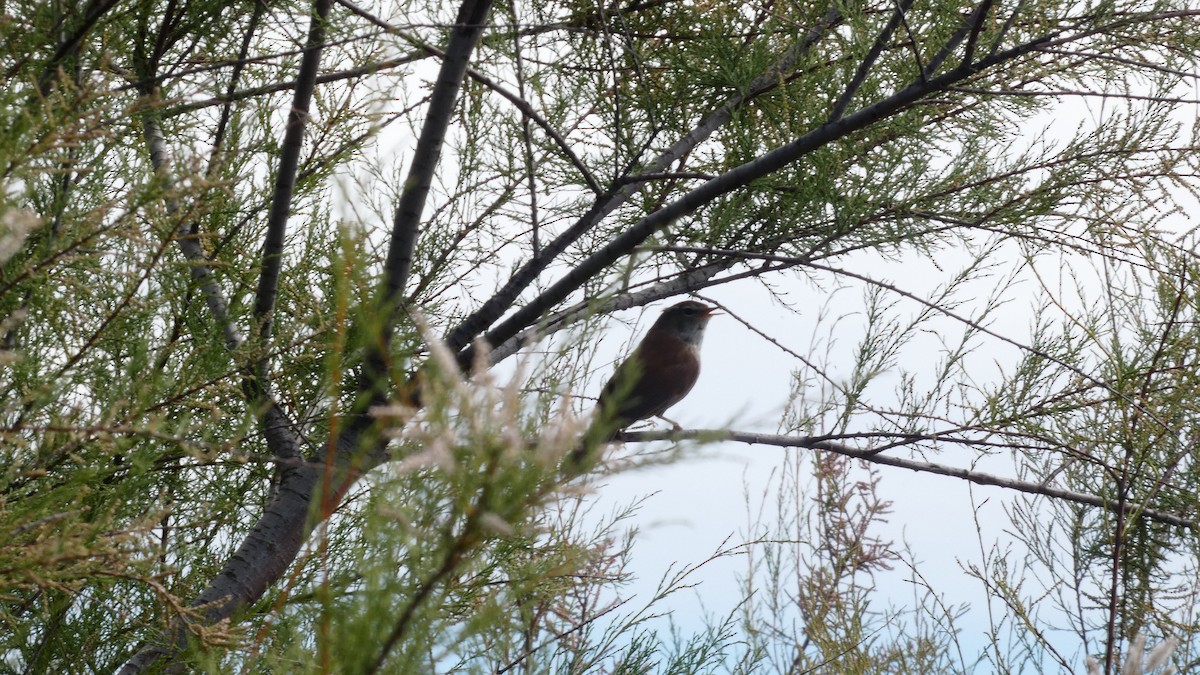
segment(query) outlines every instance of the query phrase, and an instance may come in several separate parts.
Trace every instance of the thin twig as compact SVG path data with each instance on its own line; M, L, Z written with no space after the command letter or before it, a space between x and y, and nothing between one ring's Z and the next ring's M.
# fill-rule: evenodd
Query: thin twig
M1135 514L1166 524L1195 530L1200 528L1200 522L1180 514L1121 503L1115 503L1108 498L1051 486L943 464L914 460L882 454L875 448L858 448L834 441L827 436L818 437L777 435L725 430L684 430L674 431L621 432L619 439L628 442L697 440L707 442L726 441L791 448L807 448L827 451L864 461L922 472L959 478L975 484L992 486L1105 509L1117 513ZM924 438L932 442L946 439L931 435Z

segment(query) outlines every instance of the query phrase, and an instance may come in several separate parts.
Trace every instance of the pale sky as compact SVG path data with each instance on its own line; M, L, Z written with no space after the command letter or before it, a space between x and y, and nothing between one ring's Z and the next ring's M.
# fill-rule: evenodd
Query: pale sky
M651 494L630 524L641 531L634 549L633 570L639 579L629 590L644 600L652 596L668 569L704 561L722 546L744 543L759 531L748 525L763 498L772 508L787 452L811 456L816 451L723 443L687 449L679 462L607 477L593 497L601 514ZM960 620L962 652L969 666L985 645L988 626L987 599L981 584L963 571L963 564L981 564L982 550L1012 542L1003 508L1013 494L995 487L972 486L961 480L880 466L881 494L894 503L891 516L873 533L903 549L906 543L919 571L950 605L969 604L973 608ZM711 320L702 351L702 375L693 392L667 414L686 428L730 428L776 434L783 404L787 403L794 360L729 316L719 316ZM794 316L773 303L759 284L740 283L708 294L792 350L808 356L810 342L828 335L827 326L815 327L816 316ZM746 573L746 560L734 557L709 563L691 577L699 586L676 595L660 607L676 609L675 620L685 629L698 629L704 618L715 619L732 612L741 598L737 577ZM937 261L942 270L918 257L898 263L845 264L849 269L893 282L910 292L927 292L957 271L953 255ZM861 291L845 287L836 294L836 312L846 317L836 329L838 343L831 348L831 377L848 376L852 351L861 337ZM990 328L1024 343L1029 332L1032 302L1040 292L1032 283L1013 286L1014 301L998 314ZM874 608L913 606L912 570L900 563L891 572L877 573L878 592L871 597ZM1018 358L1017 348L990 339L969 357L979 368L971 373L980 382L996 379L996 363L1011 366ZM794 304L813 307L812 315L828 296L828 282L820 289L800 279L779 277ZM899 367L918 372L936 359L934 340L906 348ZM611 321L598 363L621 348L628 333L622 321ZM896 373L888 373L871 389L875 406L895 403L888 391L900 381ZM975 451L948 445L944 455L931 460L961 466ZM635 340L641 336L668 301L651 307L637 325ZM1001 458L978 469L1011 476L1010 464ZM951 342L960 330L955 321L935 321ZM1059 651L1075 655L1078 642L1065 635ZM918 304L901 302L901 314L918 311ZM632 443L616 453L637 451ZM846 368L838 373L839 353Z

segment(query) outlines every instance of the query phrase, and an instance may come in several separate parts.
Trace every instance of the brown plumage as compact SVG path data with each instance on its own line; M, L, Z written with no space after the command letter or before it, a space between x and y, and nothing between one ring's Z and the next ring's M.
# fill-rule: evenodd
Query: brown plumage
M665 310L632 353L616 370L601 392L597 407L598 415L583 444L571 454L575 462L582 461L590 447L613 440L622 429L638 421L662 415L687 395L696 383L700 370L699 351L705 328L716 309L696 301L683 301Z

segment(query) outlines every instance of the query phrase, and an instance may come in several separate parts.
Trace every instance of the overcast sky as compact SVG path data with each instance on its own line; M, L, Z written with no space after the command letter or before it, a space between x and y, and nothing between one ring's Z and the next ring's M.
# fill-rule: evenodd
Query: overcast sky
M722 547L749 542L763 531L753 520L763 504L773 507L788 452L812 457L813 450L722 443L690 448L678 462L606 477L594 495L597 516L649 495L629 525L640 530L633 556L635 607L651 598L667 570L704 561ZM973 608L960 620L962 652L969 665L987 643L987 597L981 584L963 571L964 564L982 564L983 551L1012 544L1003 507L1014 495L995 487L972 486L960 480L880 466L881 494L893 502L893 514L873 534L908 550L919 571L950 605L968 604ZM795 360L728 315L712 319L703 344L701 378L691 394L667 414L685 428L719 428L778 433L782 410L788 399ZM849 377L853 351L864 333L862 286L839 287L826 277L817 285L793 276L776 278L776 290L787 289L787 300L802 309L798 316L780 307L759 284L749 282L713 290L710 295L785 347L807 356L814 341L827 357L833 379ZM742 598L737 576L747 574L747 560L734 556L707 564L690 578L700 585L671 598L665 606L677 610L674 618L684 629L698 629L706 618L720 618L734 610ZM967 257L947 253L934 264L915 255L896 262L870 261L865 255L844 263L847 268L896 284L913 293L927 294L953 276ZM1010 289L1011 300L988 325L992 330L1025 343L1042 290L1027 278ZM917 373L934 365L940 338L954 342L963 327L952 319L931 321L927 341L918 340L903 351L898 368ZM899 563L891 572L877 574L878 592L871 598L878 611L914 606L913 570ZM996 380L1000 366L1011 367L1019 358L1018 348L987 338L969 357L977 385ZM670 300L648 309L631 333L622 321L611 320L597 362L616 361L644 332ZM900 380L898 371L883 375L870 390L872 405L895 405L898 399L892 392ZM947 445L944 455L929 459L965 467L975 452L969 448ZM999 457L975 468L1012 477L1011 462ZM1076 640L1061 638L1060 652L1081 659ZM896 311L905 316L921 311L918 303L902 300ZM612 451L618 454L640 451L632 444ZM822 324L816 320L823 304L830 308ZM991 281L978 283L982 297ZM1014 553L1014 563L1022 557L1019 547ZM1013 265L1023 265L1014 252ZM618 316L637 317L636 311Z

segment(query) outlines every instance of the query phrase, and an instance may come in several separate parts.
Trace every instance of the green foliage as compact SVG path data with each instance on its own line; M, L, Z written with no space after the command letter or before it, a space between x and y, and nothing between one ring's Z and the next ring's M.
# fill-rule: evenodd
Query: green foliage
M459 93L395 312L382 299L389 249L408 232L396 206L416 185L411 158L425 119L456 8L423 2L334 7L326 26L317 86L294 176L279 161L312 7L295 3L138 0L130 3L14 1L0 15L0 444L0 663L27 672L114 672L146 645L185 646L177 658L202 672L685 672L1080 670L1084 654L1099 655L1109 672L1149 637L1180 636L1178 664L1197 653L1196 521L1197 270L1194 233L1176 225L1195 206L1196 134L1188 104L1200 41L1194 10L1181 2L842 2L544 2L495 5ZM816 458L790 457L751 540L713 558L751 550L742 604L695 633L660 622L657 608L705 564L682 561L643 610L624 609L632 542L619 535L631 512L598 518L559 461L589 426L563 390L586 379L593 348L570 343L562 329L616 303L636 305L750 277L786 306L798 275L830 291L807 355L790 352L796 383L781 426L791 434L823 437ZM1030 498L1008 504L1019 553L996 544L966 567L997 604L982 654L962 654L959 608L882 529L893 513L882 470L837 455L839 442L871 442L884 459L955 462L964 471L1003 459ZM291 471L326 470L311 494L299 552L224 622L191 605L272 519ZM546 310L478 350L469 378L441 340L493 297L498 308L468 339L501 326L530 304ZM911 607L881 606L876 577L904 565L918 590ZM875 267L918 260L943 273L933 290L887 281ZM998 327L1021 284L1040 289L1032 327ZM282 250L264 256L268 214L290 185ZM281 415L300 455L281 453L269 412ZM263 272L277 259L280 278L263 317ZM978 353L998 345L1010 352L982 375ZM1060 653L1049 635L1071 630L1078 654ZM338 447L366 427L380 447ZM836 303L847 286L864 290L855 311ZM639 241L623 239L678 206ZM1063 102L1094 99L1106 104L1080 113ZM523 268L530 279L494 297ZM496 375L523 348L521 367ZM539 362L538 339L557 339Z

